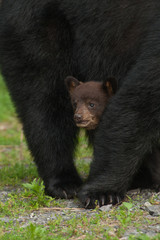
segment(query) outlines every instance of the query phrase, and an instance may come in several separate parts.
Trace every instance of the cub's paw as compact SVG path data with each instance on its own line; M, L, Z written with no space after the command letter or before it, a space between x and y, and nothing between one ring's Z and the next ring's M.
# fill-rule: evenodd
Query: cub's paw
M78 194L78 197L86 209L92 209L96 207L97 206L101 207L101 206L109 204L115 205L121 203L124 197L124 195L122 194L110 192L105 192L91 191L83 190L83 187Z
M72 182L71 179L68 179L68 182L65 178L65 182L63 178L53 178L49 180L49 184L45 185L45 193L50 196L57 199L59 198L66 199L70 199L75 197L76 196L79 189L82 184L82 180L81 179L77 177L78 178L73 177Z

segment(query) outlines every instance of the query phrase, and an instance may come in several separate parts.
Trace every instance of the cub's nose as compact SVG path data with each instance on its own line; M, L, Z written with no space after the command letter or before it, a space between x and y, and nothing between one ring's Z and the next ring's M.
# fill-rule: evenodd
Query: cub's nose
M81 122L82 120L82 115L80 114L75 114L74 117L75 122Z

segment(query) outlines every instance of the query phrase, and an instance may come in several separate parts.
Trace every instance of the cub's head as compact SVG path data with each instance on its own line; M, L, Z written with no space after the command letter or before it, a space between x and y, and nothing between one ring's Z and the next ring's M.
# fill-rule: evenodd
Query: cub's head
M71 101L73 107L74 113L74 120L77 126L88 130L95 129L97 126L99 122L101 116L105 108L109 98L115 93L116 89L116 80L113 78L109 78L104 82L98 82L92 81L84 83L81 82L71 76L70 76L65 79L65 83L67 88L70 95Z

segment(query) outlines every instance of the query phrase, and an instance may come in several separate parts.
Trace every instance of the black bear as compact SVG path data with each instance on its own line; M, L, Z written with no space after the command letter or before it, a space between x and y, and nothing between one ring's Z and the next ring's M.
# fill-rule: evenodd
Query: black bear
M54 197L73 197L77 192L80 199L86 207L95 207L94 203L97 199L100 205L117 202L123 197L130 186L135 183L141 184L144 178L148 180L148 186L153 183L160 186L160 162L159 158L160 118L160 0L117 0L113 1L83 0L3 0L0 7L0 60L1 70L22 123L28 145L37 165L39 173L44 181L47 193ZM92 163L88 179L84 185L75 168L73 161L73 156L78 130L73 120L73 110L69 100L69 95L63 80L70 75L74 76L82 82L93 80L102 82L107 76L115 76L118 82L118 91L110 100L105 109L94 137L94 159Z
M116 80L113 78L107 78L103 83L101 82L90 81L85 83L79 81L75 78L71 76L70 76L65 79L65 83L69 92L74 112L74 120L76 124L77 127L85 128L87 130L94 130L98 125L101 117L108 101L111 96L115 93L116 89Z

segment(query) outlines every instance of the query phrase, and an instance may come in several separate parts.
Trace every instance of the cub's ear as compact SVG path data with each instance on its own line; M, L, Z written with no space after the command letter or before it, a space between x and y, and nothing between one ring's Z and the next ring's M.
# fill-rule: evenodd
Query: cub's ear
M113 77L108 77L103 83L103 87L107 92L108 95L111 96L115 94L117 90L118 84L117 85L117 80Z
M83 83L80 82L75 78L71 76L67 76L69 77L66 77L65 82L65 84L69 92L69 93L73 92L73 90L79 85Z

